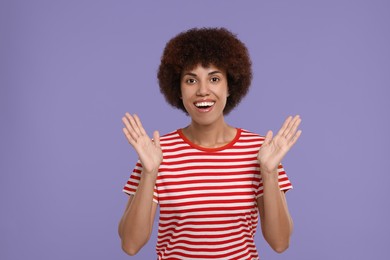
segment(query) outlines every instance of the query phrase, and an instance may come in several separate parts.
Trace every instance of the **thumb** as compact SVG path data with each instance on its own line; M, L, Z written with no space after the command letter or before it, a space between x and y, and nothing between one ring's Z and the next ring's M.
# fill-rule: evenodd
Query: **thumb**
M263 145L268 145L271 141L273 136L273 132L270 130L269 130L266 135L265 138Z
M160 147L160 136L158 131L154 131L153 135L153 139L154 143L157 147Z

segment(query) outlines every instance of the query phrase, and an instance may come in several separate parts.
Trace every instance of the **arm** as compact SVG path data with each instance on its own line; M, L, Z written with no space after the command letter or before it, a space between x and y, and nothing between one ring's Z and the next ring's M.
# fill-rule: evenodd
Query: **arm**
M148 241L152 232L153 224L156 212L157 204L153 202L153 191L154 185L152 186L150 181L144 180L147 178L141 178L141 180L135 195L130 195L125 211L119 223L118 232L121 239L121 243L123 251L130 255L135 255Z
M274 251L280 253L284 251L288 248L289 244L290 237L292 233L293 227L293 222L288 210L287 204L285 196L284 191L280 191L277 181L272 181L266 184L263 184L264 189L263 192L263 196L257 199L258 209L260 214L261 226L263 235L268 244L272 247Z
M130 114L126 113L126 116L122 120L125 125L123 131L127 139L137 152L142 164L143 168L139 185L135 194L130 196L124 213L119 224L118 230L122 244L122 248L127 254L132 255L136 254L148 241L152 231L156 210L157 204L153 202L153 194L159 166L162 160L162 153L159 141L159 135L157 131L154 132L154 142L148 137L139 119L135 114L133 118Z
M285 122L274 139L271 131L268 132L262 146L259 151L258 157L261 175L263 182L263 196L257 199L258 208L261 220L262 233L265 239L274 250L280 253L288 249L290 237L293 229L293 223L289 213L284 192L280 190L278 180L278 167L282 159L296 142L301 134L297 129L301 121L298 115L293 118L289 117Z

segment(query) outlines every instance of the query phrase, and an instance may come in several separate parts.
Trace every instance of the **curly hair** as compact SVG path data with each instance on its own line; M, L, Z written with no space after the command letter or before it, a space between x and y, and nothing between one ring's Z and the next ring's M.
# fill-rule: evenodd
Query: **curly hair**
M247 93L251 82L252 76L251 61L246 46L233 34L225 28L195 28L182 32L173 38L166 44L158 71L158 80L161 93L164 95L167 102L174 107L180 109L188 114L182 102L180 89L181 75L184 70L193 69L196 65L201 64L204 68L211 64L226 71L228 83L229 95L224 111L225 115L238 105L242 99Z

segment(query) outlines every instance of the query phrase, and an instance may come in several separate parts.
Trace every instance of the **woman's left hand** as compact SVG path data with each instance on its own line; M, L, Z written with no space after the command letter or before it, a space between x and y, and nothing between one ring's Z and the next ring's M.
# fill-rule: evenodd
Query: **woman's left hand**
M297 141L300 136L302 131L297 129L301 122L301 118L297 114L295 117L289 116L285 121L283 125L275 137L271 131L267 132L264 142L259 150L257 158L259 162L262 174L275 172L284 157L291 148Z

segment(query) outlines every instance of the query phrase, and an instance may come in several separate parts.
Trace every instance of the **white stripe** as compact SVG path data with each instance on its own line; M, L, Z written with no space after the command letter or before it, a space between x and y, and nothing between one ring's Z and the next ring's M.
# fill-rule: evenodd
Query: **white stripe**
M172 225L177 224L182 224L192 222L212 222L225 221L229 220L233 222L251 222L257 225L257 221L258 215L257 211L253 211L256 213L253 213L245 217L241 216L223 217L209 217L209 214L203 218L195 218L192 216L188 216L180 220L175 219L169 220L161 220L160 223L165 225L172 224ZM253 222L253 219L256 219L256 222ZM247 217L250 216L250 218Z
M184 218L188 216L197 216L201 215L204 216L208 216L224 214L232 214L232 211L228 210L229 211L215 210L213 211L209 211L205 212L205 211L186 212L180 213L180 217ZM161 211L160 212L160 216L163 218L165 218L174 217L178 215L175 213L171 213L169 214L165 213L161 213ZM243 213L247 213L249 216L248 209L236 209L238 210L234 210L234 213L238 214ZM255 211L255 206L254 209ZM225 218L228 219L230 218Z
M184 191L179 192L161 193L159 196L160 198L173 197L185 195L192 195L196 197L196 195L208 194L212 193L221 194L229 194L227 195L233 194L237 192L252 192L253 190L254 189L247 187L249 188L241 188L239 189L235 188L229 189L225 189L205 190L207 191L202 190ZM252 186L253 185L256 186L260 183L258 182L253 182Z
M178 156L182 154L183 153L199 153L199 150L191 149L182 149L184 150L174 151L165 151L164 154L166 156ZM255 147L256 148L237 148L239 149L234 148L230 148L228 149L230 154L238 153L238 154L242 153L251 152L256 152L260 149ZM216 155L218 154L217 152Z
M186 240L182 238L180 238L169 240L173 243L171 244L175 243L175 246L179 246L190 247L192 251L193 250L196 250L198 253L200 249L220 249L225 247L229 247L235 245L239 245L248 241L248 240L251 241L251 238L245 238L240 235L235 235L237 236L231 236L230 238L226 239L215 239L211 240L214 242L218 242L218 244L210 245L201 245L191 244L191 242L204 242L204 239L196 239ZM235 241L226 243L223 242L227 240L232 240L230 239L235 239ZM190 243L181 242L177 243L177 241L189 241ZM225 251L220 251L223 252Z
M185 228L180 227L176 227L173 229L169 230L161 228L159 228L158 236L163 236L165 237L170 235L175 234L175 236L180 237L180 235L201 235L199 236L215 235L222 236L237 232L238 233L246 229L246 225L238 225L234 226L230 225L226 225L222 228L226 228L226 230L217 231L211 230L213 231L206 231L207 228L210 228L210 226L206 226L202 228L200 226L198 231L195 231L185 230ZM209 241L213 241L213 238L209 238L208 237ZM194 241L193 238L189 238L190 241ZM240 224L247 224L245 223L238 223ZM194 229L198 229L196 228L191 228Z
M184 220L185 219L191 218L198 219L200 220L199 216L203 216L205 221L211 220L215 218L215 216L226 215L230 216L236 214L240 219L244 216L252 217L257 215L258 211L257 206L254 205L251 209L245 209L235 210L234 213L229 211L221 211L220 209L211 211L207 211L207 213L201 211L187 212L183 212L178 215L176 212L168 213L167 214L164 210L160 210L161 219L162 218L167 218L167 219L171 218L175 219L175 217L179 217ZM229 220L233 218L234 217L227 217L224 219ZM245 213L248 215L243 215L240 213Z
M245 154L243 155L229 155L231 154L225 155L212 155L209 154L205 155L183 155L178 158L170 158L168 159L164 158L163 163L165 162L169 163L174 162L178 162L190 160L211 160L220 161L221 159L226 160L230 160L245 159L250 158L250 156ZM252 158L256 158L254 154L252 157Z
M166 169L173 169L183 167L204 167L211 166L215 167L220 166L224 167L225 166L238 166L252 164L257 164L258 162L256 159L254 160L245 161L231 162L222 161L206 162L195 162L189 163L189 162L174 164L176 165L162 165L161 167L165 168Z
M239 185L250 185L253 183L250 181L245 181L247 182L243 182L219 183L201 183L185 184L187 183L181 184L177 184L165 185L163 186L167 189L182 189L183 187L190 188L206 188L227 187L233 187ZM212 192L212 189L207 189L211 192Z
M213 224L212 226L208 225L201 225L191 226L192 229L198 229L198 231L191 231L185 230L189 227L187 226L183 227L179 226L173 226L175 225L164 227L160 227L159 230L160 234L162 235L167 232L171 232L173 227L175 231L175 235L184 234L197 234L201 233L203 235L208 235L206 234L213 235L220 234L222 235L241 231L248 224L245 222L235 222L237 223L223 224ZM221 231L206 231L206 230L212 228L222 228L227 230Z
M170 250L167 250L167 254L169 252L175 253L178 252L185 253L189 253L195 256L198 255L208 255L212 256L214 254L214 255L217 253L213 253L199 250L188 251L186 250L174 248L175 249ZM240 247L233 248L226 250L220 251L219 250L217 254L220 255L228 254L230 253L238 250L240 254L236 254L236 256L240 255L245 252L247 252L245 245L246 243ZM177 256L180 260L182 257L183 256L177 255ZM172 257L176 256L176 254L173 254L169 256ZM230 257L232 257L232 256L227 257L230 259L235 259ZM225 258L221 258L225 260L227 259ZM214 258L212 259L218 259L216 258L212 257Z
M218 176L214 174L214 175L209 176L205 175L199 176L185 177L180 171L180 174L171 174L166 177L160 179L159 181L164 182L181 182L190 181L201 180L199 181L208 180L213 180L217 181L221 180L221 176L225 180L236 180L244 178L256 178L255 174L251 173L237 173L237 175L231 174L233 175L224 175L222 176L218 175Z
M237 202L225 204L218 203L208 204L197 205L197 204L187 206L173 207L169 207L168 205L164 205L164 211L171 211L176 210L174 211L180 210L178 211L193 210L205 209L214 208L219 208L221 212L230 212L234 210L231 209L227 210L223 210L227 207L232 208L238 208L233 211L235 212L238 211L242 211L241 207L250 207L254 206L254 201L252 202ZM205 211L203 212L207 212L209 211Z
M170 150L171 149L176 149L181 148L192 149L189 146L188 144L184 143L179 143L171 145L163 146L164 151L166 149ZM193 149L192 150L195 152L197 152L197 150ZM161 146L161 143L160 144Z
M255 167L247 167L243 168L238 169L240 170L234 168L232 169L227 168L225 169L200 169L183 170L174 172L164 171L160 171L159 174L164 174L164 176L174 175L174 176L178 174L190 174L202 172L213 172L214 174L217 173L229 173L242 172L255 171L259 171L259 168Z
M216 197L212 196L208 197L202 197L188 198L176 199L174 200L172 199L168 201L164 201L164 206L166 205L179 203L194 202L205 202L214 200L215 201L223 201L228 199L229 200L236 200L249 199L253 199L254 197L255 196L247 195L240 195L236 196L229 196L221 197L223 196Z

